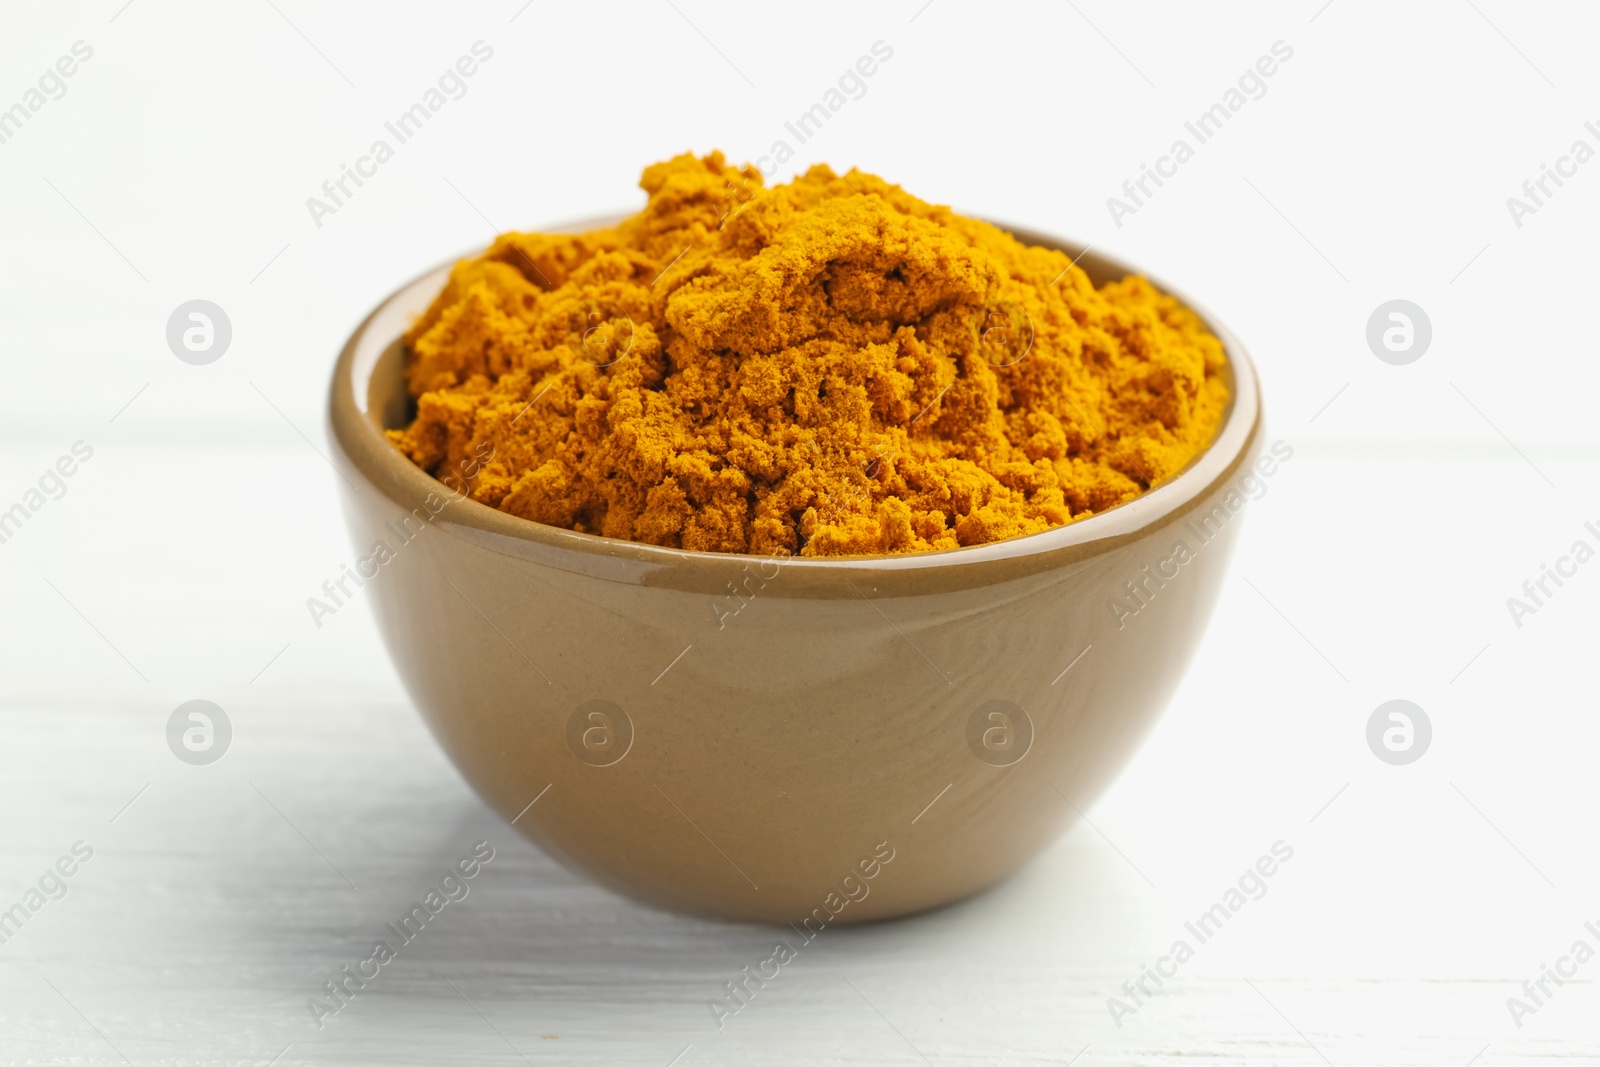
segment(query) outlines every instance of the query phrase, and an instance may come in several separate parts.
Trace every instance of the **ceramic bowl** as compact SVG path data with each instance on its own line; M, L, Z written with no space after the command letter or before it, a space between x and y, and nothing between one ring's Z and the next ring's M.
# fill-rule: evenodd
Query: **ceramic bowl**
M400 676L440 744L483 800L541 848L619 892L667 908L731 919L790 923L807 937L827 925L909 914L969 896L1009 876L1065 831L1108 785L1153 725L1183 674L1212 611L1242 519L1238 482L1249 475L1263 438L1257 380L1247 353L1218 321L1205 319L1227 348L1232 399L1216 438L1185 470L1135 500L1083 521L1020 539L936 553L849 559L787 559L687 552L546 527L452 495L383 437L411 417L398 337L443 286L445 265L404 286L376 308L343 348L330 387L331 436L352 540L367 572L365 591ZM1022 241L1066 250L1099 285L1136 268L1044 235L1015 231Z

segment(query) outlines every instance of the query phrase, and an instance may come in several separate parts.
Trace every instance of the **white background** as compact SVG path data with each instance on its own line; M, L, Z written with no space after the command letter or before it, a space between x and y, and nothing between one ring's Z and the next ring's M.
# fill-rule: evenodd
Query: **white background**
M1505 202L1600 120L1594 8L1487 0L1207 5L834 4L392 5L97 0L0 14L0 107L10 106L79 39L95 54L0 152L0 509L14 503L78 439L95 455L0 553L0 908L8 907L76 840L96 856L0 953L0 1060L9 1063L607 1063L1062 1063L1502 1064L1600 1058L1600 960L1517 1027L1505 1002L1600 920L1594 660L1600 563L1588 565L1519 629L1505 603L1600 519L1594 252L1600 161L1589 163L1519 228ZM439 754L406 701L364 607L312 626L303 602L349 558L323 445L322 412L331 361L356 322L397 284L493 234L636 208L641 167L686 149L754 160L879 39L894 56L786 167L857 165L957 209L1088 242L1172 282L1234 328L1261 368L1272 434L1295 452L1255 505L1206 644L1157 733L1089 818L1009 885L930 917L827 934L719 1035L703 1003L742 965L765 956L771 934L639 909L559 869L484 809ZM499 852L469 897L324 1030L312 1027L304 1002L447 863L487 836ZM1269 889L1120 1028L1105 1003L1279 838L1296 849ZM345 207L317 228L304 205L480 38L495 56ZM1294 57L1145 207L1115 226L1105 204L1280 39ZM225 760L194 769L166 750L166 716L195 696L223 705L237 733ZM178 362L163 338L171 310L194 297L222 305L235 333L225 358L204 368ZM1435 740L1419 763L1391 768L1366 749L1367 716L1397 696L1426 708ZM1366 348L1368 314L1393 297L1423 306L1435 336L1418 363L1390 367Z

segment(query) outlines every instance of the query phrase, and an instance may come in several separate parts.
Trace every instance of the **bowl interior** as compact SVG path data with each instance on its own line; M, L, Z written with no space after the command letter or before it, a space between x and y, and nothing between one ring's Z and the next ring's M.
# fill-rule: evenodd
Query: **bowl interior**
M783 567L841 574L871 572L899 585L891 575L989 563L990 575L975 582L1062 564L1065 553L1076 556L1174 522L1220 480L1234 475L1261 419L1256 373L1247 354L1234 335L1200 306L1153 277L1155 287L1184 301L1223 343L1227 357L1228 405L1210 443L1180 472L1135 499L1083 520L1021 538L935 552L887 556L784 559ZM336 372L330 414L336 436L354 465L408 510L439 485L390 444L383 431L404 427L415 412L405 383L402 335L441 290L454 259L407 283L379 306L349 341ZM701 553L619 540L542 525L466 499L451 506L449 526L523 556L529 551L506 545L503 538L619 561L625 559L648 565L682 567L686 560L733 562L733 570L765 557L722 553ZM1059 249L1074 257L1096 286L1142 271L1096 251L1043 234L1010 229L1024 243ZM617 221L612 217L560 228L567 230L589 229ZM589 571L599 560L582 564L569 559L565 565Z

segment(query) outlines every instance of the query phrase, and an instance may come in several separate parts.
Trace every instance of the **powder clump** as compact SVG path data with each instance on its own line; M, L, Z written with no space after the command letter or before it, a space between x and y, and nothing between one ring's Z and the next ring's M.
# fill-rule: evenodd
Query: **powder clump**
M831 556L947 550L1040 532L1122 504L1181 469L1211 439L1227 400L1223 348L1192 312L1136 275L1096 288L1065 253L1024 245L999 228L924 202L873 176L818 167L769 190L753 167L736 168L716 154L680 156L644 170L647 207L614 227L581 234L505 234L483 256L456 263L442 292L406 335L408 386L418 409L413 423L389 436L412 461L483 503L533 521L600 535L696 551Z

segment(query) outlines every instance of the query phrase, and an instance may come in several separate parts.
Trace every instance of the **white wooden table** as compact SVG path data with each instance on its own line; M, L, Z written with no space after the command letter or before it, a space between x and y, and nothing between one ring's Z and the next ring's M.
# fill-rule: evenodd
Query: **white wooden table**
M913 920L825 932L719 1032L706 1003L743 965L767 956L775 931L666 915L619 898L556 865L485 809L452 771L400 691L364 607L312 627L302 603L346 555L326 467L296 434L190 450L119 419L63 498L0 550L5 691L0 733L0 907L10 907L80 840L94 853L0 950L0 1062L19 1064L371 1064L1060 1063L1506 1064L1600 1059L1599 962L1515 1027L1505 1001L1600 918L1592 828L1597 796L1591 670L1599 571L1584 575L1518 632L1501 603L1539 561L1506 544L1561 547L1574 523L1562 508L1445 523L1487 480L1516 485L1534 477L1513 453L1366 455L1303 447L1251 513L1233 578L1199 659L1154 738L1089 817L1015 880L977 899ZM496 852L469 887L319 1030L306 1004L480 839ZM1395 695L1418 701L1434 722L1433 749L1408 768L1379 763L1362 736L1371 709ZM180 763L165 743L168 714L193 697L223 706L235 732L226 756L207 767ZM1280 839L1294 857L1204 946L1185 930ZM1185 937L1197 951L1118 1027L1106 1002ZM1357 491L1397 521L1388 528L1329 518L1323 501ZM1594 484L1599 463L1579 453L1540 457L1557 484ZM22 472L54 442L29 442L7 452ZM169 470L208 492L161 495Z

